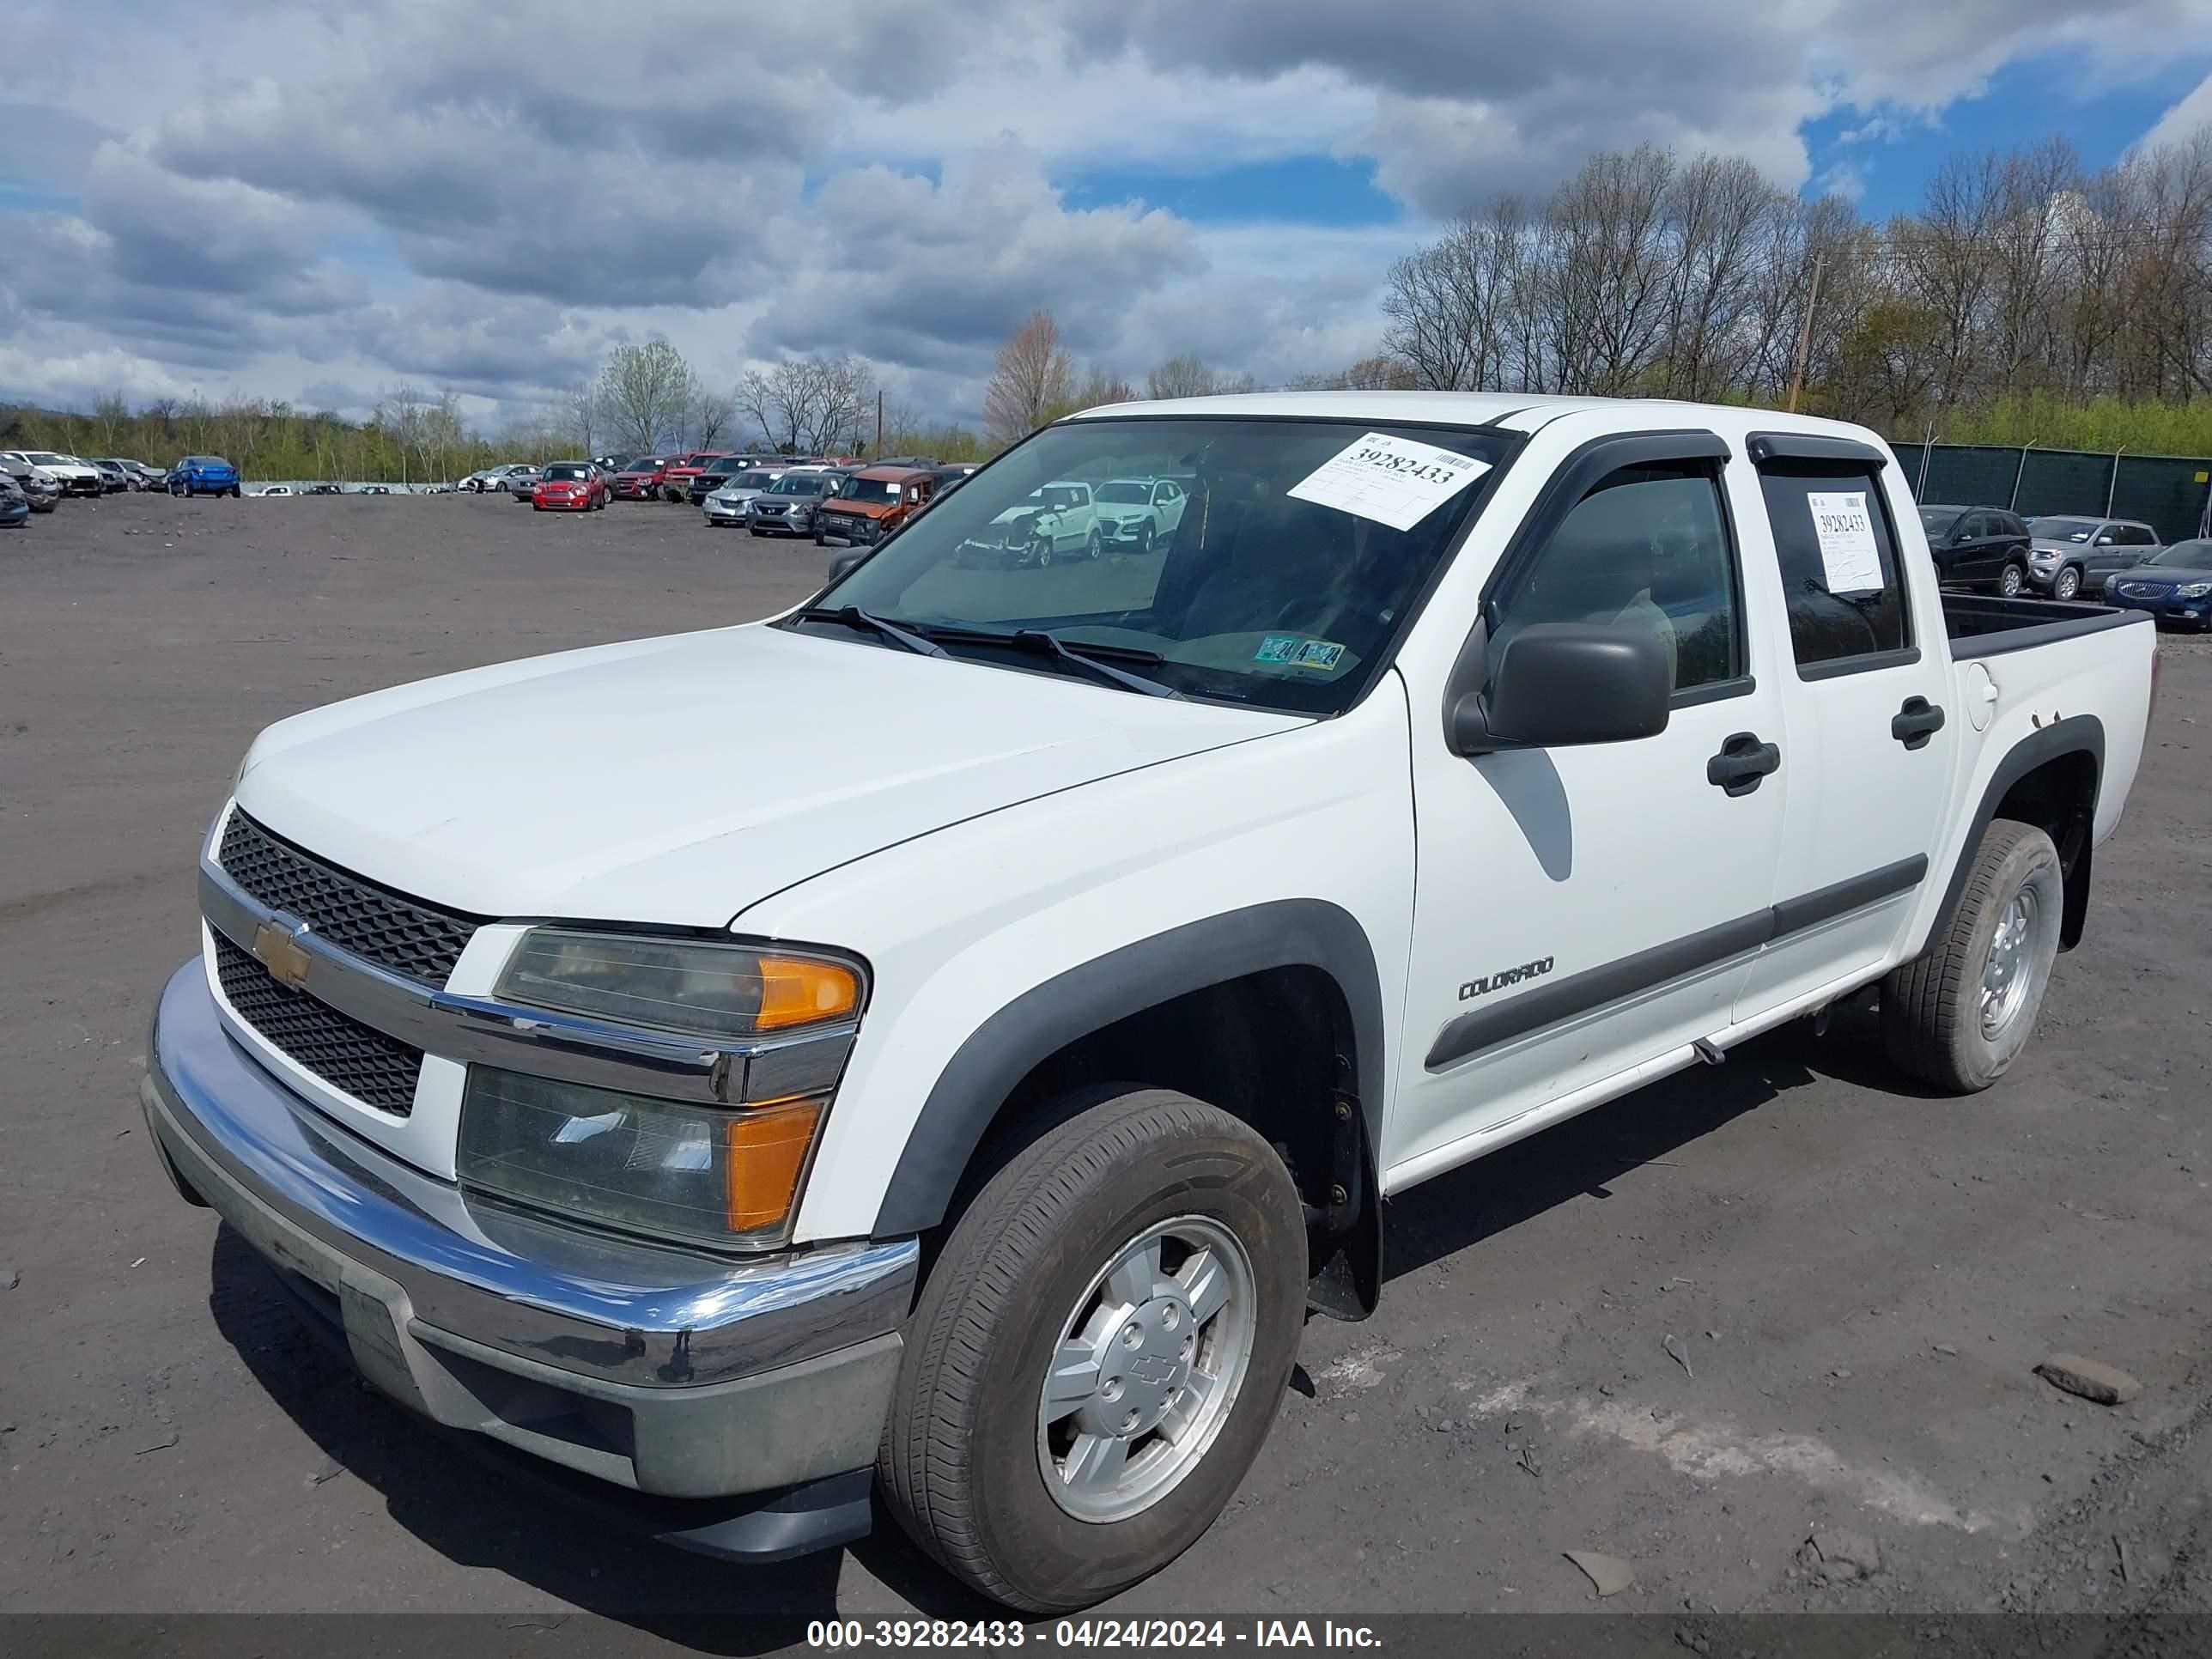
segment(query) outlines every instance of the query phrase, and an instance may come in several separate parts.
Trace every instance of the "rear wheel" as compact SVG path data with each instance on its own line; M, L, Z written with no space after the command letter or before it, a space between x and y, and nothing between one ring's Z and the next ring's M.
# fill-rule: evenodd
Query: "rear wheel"
M1989 1087L2009 1067L2030 1036L2058 949L2063 912L2063 876L2056 848L2045 830L2023 823L1999 818L1985 830L1949 922L1922 956L1893 969L1881 985L1881 1020L1884 1045L1894 1064L1921 1080L1949 1092L1969 1094Z
M2062 601L2070 601L2075 599L2081 590L2082 577L2079 568L2069 565L2063 568L2055 578L2053 586L2053 598Z
M1305 1307L1306 1240L1300 1202L1279 1155L1248 1124L1187 1096L1158 1089L1115 1094L1109 1089L1061 1103L1062 1121L995 1174L954 1227L917 1305L878 1468L890 1507L925 1550L978 1590L1014 1607L1043 1613L1086 1607L1173 1561L1210 1527L1257 1455L1291 1373Z
M2008 562L2001 574L1998 582L1999 592L2003 597L2014 598L2020 595L2026 585L2026 572L2022 566L2015 562Z
M1085 549L1085 558L1094 562L1100 557L1103 550L1103 538L1101 531L1094 526L1089 536Z

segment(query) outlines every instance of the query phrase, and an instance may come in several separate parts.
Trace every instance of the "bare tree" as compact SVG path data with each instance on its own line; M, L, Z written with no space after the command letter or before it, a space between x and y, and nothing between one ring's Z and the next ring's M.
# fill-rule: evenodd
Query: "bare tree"
M684 424L696 401L698 387L696 375L675 348L664 340L656 339L641 345L623 344L615 348L600 375L597 396L599 416L619 444L634 454L651 453L665 443L680 442Z
M864 360L846 356L787 360L768 372L750 372L737 387L736 407L757 427L770 448L787 453L835 453L857 447L865 430L872 429L876 384L872 368Z
M1017 442L1051 420L1071 399L1075 368L1050 312L1040 308L1029 315L1000 350L985 392L984 413L987 434L1000 447Z
M737 414L736 401L728 394L708 392L702 390L696 395L690 413L690 422L693 441L702 449L712 449L726 431L732 427Z
M1248 373L1231 374L1215 369L1194 353L1174 356L1147 374L1145 396L1151 400L1161 400L1251 392L1254 388L1253 377Z
M589 458L597 453L599 427L598 381L590 379L573 383L562 390L560 404L563 424L568 433L577 441L580 454Z

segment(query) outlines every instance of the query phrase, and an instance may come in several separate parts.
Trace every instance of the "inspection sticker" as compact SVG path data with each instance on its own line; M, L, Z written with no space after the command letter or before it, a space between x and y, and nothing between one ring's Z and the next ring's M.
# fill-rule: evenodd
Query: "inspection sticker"
M1878 548L1864 491L1850 492L1808 492L1807 498L1818 538L1828 592L1838 594L1877 591L1884 586Z
M1345 647L1339 643L1291 635L1264 635L1253 659L1257 662L1328 672L1336 668L1343 657Z
M1289 496L1341 510L1403 531L1409 531L1437 507L1491 469L1489 463L1458 453L1370 431L1285 492Z

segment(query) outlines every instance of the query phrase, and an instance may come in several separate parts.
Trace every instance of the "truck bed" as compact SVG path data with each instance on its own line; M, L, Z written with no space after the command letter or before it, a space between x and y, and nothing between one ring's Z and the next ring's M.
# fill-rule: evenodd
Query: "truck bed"
M1953 659L1964 660L2009 653L2074 636L2134 624L2148 618L2148 613L2084 601L2063 602L2038 599L2012 598L1945 592L1941 598Z

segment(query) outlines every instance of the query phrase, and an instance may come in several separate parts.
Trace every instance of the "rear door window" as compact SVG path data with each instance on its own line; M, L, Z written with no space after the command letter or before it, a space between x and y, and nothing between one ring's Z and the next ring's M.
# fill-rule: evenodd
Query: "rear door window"
M1777 462L1761 467L1761 483L1782 577L1796 662L1813 678L1881 666L1913 645L1895 537L1878 477L1873 471L1826 462Z

